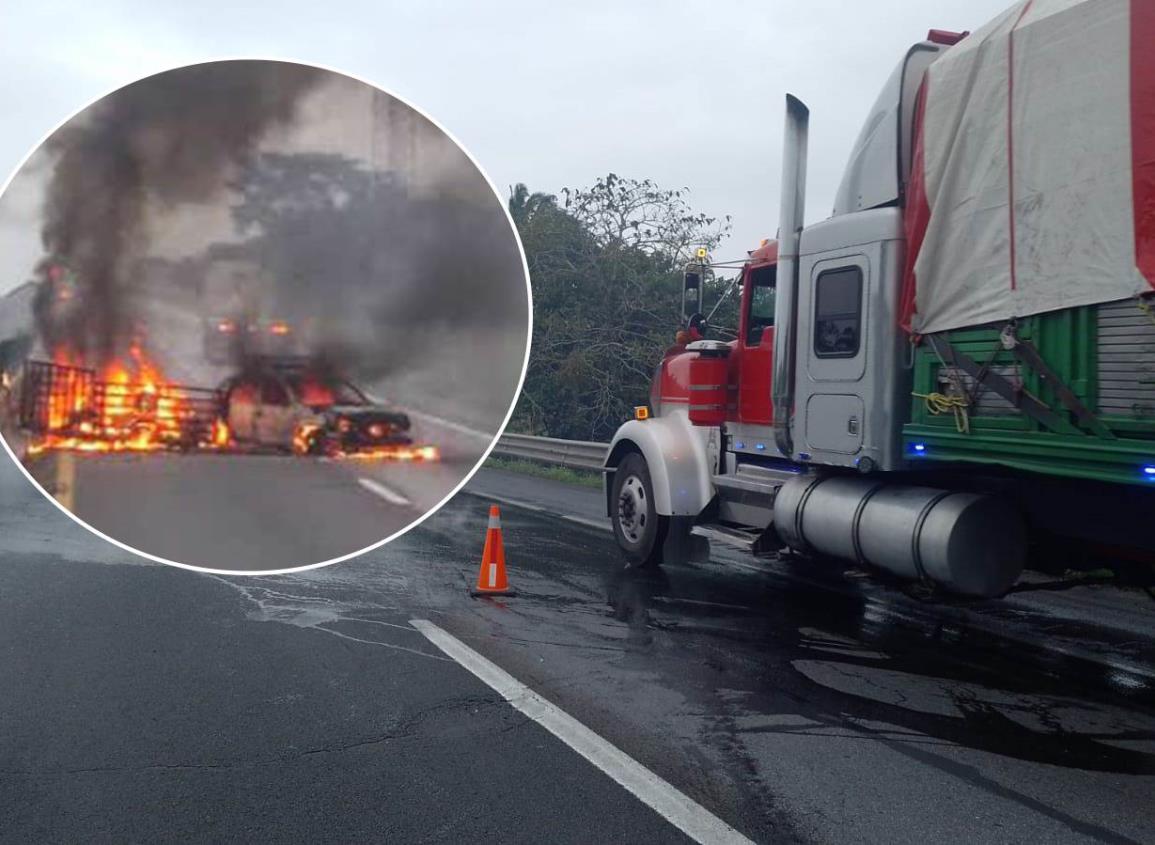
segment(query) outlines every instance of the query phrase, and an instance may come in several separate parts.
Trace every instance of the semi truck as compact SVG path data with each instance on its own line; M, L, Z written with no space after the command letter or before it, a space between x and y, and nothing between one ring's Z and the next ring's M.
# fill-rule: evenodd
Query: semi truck
M759 551L788 549L840 559L967 596L996 597L1011 589L1030 559L1103 550L1142 564L1155 560L1155 49L1155 4L1138 0L1023 0L973 34L934 30L907 51L883 87L852 149L829 219L803 224L809 109L787 95L778 237L752 252L742 270L739 326L732 342L712 338L701 295L704 266L688 265L683 300L687 325L657 366L649 400L614 435L605 464L605 502L618 544L630 559L644 565L685 556L694 526L713 526Z
M210 364L235 366L250 356L301 355L309 349L308 326L286 319L278 308L278 293L274 277L260 265L248 244L217 244L209 251L200 290L203 348L205 360Z

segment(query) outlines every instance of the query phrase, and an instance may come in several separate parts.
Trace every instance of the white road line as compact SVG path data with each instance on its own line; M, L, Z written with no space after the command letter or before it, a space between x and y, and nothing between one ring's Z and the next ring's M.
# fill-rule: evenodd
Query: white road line
M468 489L468 487L461 492L503 504L536 512L549 513L545 508L540 506L518 500Z
M749 839L577 720L536 693L499 667L439 627L427 620L414 619L409 622L442 651L497 692L516 709L539 724L692 839L700 843L750 843Z
M358 483L365 488L391 503L402 506L408 506L412 503L404 496L372 479L366 478L358 478Z

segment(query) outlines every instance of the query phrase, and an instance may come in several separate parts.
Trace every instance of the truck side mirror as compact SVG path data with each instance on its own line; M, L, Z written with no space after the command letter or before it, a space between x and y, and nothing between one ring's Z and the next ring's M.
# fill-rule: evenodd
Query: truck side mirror
M701 286L702 274L698 269L687 269L684 275L683 298L682 309L685 320L702 311L702 290Z

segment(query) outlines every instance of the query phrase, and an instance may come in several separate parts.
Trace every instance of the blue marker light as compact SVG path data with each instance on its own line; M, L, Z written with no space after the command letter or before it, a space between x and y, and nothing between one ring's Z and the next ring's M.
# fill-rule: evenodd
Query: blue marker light
M912 446L913 450L917 453L925 453L926 449L926 445L921 443L917 443Z
M741 450L745 448L745 446L744 442L738 441L735 444L736 449L737 449Z
M762 443L757 443L756 445L756 449L760 451L764 451L766 446Z
M1148 481L1155 481L1155 465L1148 465L1143 467L1143 471Z

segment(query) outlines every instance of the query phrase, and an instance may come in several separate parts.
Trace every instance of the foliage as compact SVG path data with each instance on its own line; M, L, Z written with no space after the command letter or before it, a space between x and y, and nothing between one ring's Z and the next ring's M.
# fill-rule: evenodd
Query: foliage
M520 431L574 439L606 440L636 406L647 403L653 371L681 324L682 271L699 246L711 252L727 237L729 221L694 212L687 203L687 189L662 189L649 180L626 179L611 173L588 188L562 190L561 197L531 192L520 183L511 191L509 206L525 247L534 294L534 336L529 368L512 424ZM709 301L729 282L718 278L707 292Z
M590 487L600 488L602 484L602 474L590 471L539 463L527 460L507 458L491 454L484 465L488 468L507 471L550 479L556 481Z

